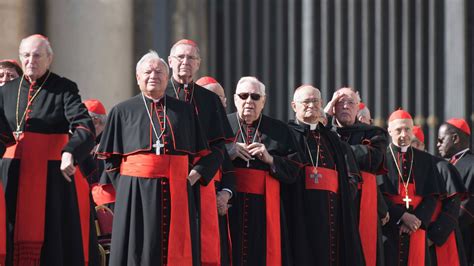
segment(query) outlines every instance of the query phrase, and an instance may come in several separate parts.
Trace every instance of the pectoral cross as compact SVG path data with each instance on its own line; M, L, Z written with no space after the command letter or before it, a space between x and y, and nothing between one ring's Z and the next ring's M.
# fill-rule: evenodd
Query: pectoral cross
M156 154L156 155L160 155L161 153L161 148L165 147L163 146L165 145L161 143L159 139L158 139L155 144L151 145L155 148Z
M406 209L409 209L410 205L410 203L412 200L410 197L409 199L408 192L404 198L403 197L403 201L404 201L406 205Z
M313 179L314 183L317 183L315 184L319 183L319 179L322 178L322 174L321 174L316 171L314 171L314 172L310 174L310 179Z
M16 139L18 140L20 136L22 133L22 131L16 130L18 131L14 131L13 133Z

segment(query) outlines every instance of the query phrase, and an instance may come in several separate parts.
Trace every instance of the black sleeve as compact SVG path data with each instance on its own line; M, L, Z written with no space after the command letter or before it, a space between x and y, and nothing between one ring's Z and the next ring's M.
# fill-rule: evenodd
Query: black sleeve
M100 178L100 173L98 167L98 166L92 155L89 154L80 164L79 162L79 167L82 173L87 180L90 185L96 183L98 183Z
M0 158L4 156L3 155L7 147L12 145L16 142L13 136L12 132L4 114L3 109L0 109Z
M397 224L400 220L402 216L407 210L403 207L393 203L387 197L383 197L385 198L385 203L387 204L388 210L390 217L390 223L392 223Z
M302 166L301 160L299 156L295 138L288 127L287 128L286 136L287 136L285 141L286 145L286 156L281 156L273 155L273 165L270 170L270 175L275 178L281 182L289 184L296 182L299 172Z
M212 179L217 171L221 166L224 159L225 145L225 139L219 139L210 143L209 144L211 153L199 159L194 166L193 169L197 171L201 176L200 182L206 186Z
M427 230L429 225L436 206L436 202L437 200L435 196L431 195L426 195L428 196L424 196L422 201L421 202L414 211L414 213L413 213L417 218L421 220L422 224L421 223L421 228Z
M428 237L438 246L443 245L446 241L451 232L455 229L458 224L458 216L460 208L460 196L456 194L457 195L447 198L442 201L442 209L439 215L436 220L431 223L428 229Z
M95 129L92 121L85 106L82 102L75 84L71 83L72 88L66 88L63 94L64 112L66 117L70 124L70 128L72 132L72 135L67 145L63 148L63 152L67 152L71 153L77 162L81 162L90 152L94 146L95 133Z
M220 186L220 190L225 189L223 188L231 190L233 195L235 195L235 173L233 165L228 154L226 150L224 152L224 160L222 164L222 178Z
M361 144L355 145L351 145L355 155L357 162L360 167L360 170L369 172L375 174L377 174L382 167L383 166L386 150L388 144L388 140L386 134L381 130L376 130L376 133L372 134L374 135L363 140Z
M118 179L120 175L120 167L122 159L122 155L111 155L111 156L105 159L105 169L103 173L101 179L107 179L111 181L115 188L117 188L117 185Z
M384 199L383 195L380 190L379 186L377 186L377 210L379 218L385 218L386 215L388 211L388 207L387 204Z
M460 227L467 227L474 223L474 195L469 195L469 197L461 203L461 207L459 219L459 223Z

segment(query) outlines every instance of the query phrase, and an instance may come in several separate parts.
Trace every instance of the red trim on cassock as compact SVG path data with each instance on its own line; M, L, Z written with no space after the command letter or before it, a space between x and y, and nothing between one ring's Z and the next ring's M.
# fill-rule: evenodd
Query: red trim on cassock
M305 166L305 189L323 190L330 191L334 193L338 193L338 171L322 167ZM320 176L316 181L310 176L315 169Z
M79 169L77 169L75 175L74 180L76 188L77 199L78 203L80 220L81 228L83 252L84 256L85 264L87 266L89 263L89 247L90 225L90 208L89 185L87 179L83 175Z
M20 137L16 144L7 149L3 158L20 159L20 166L17 197L17 203L15 229L14 236L14 265L28 265L31 263L39 265L41 250L44 239L46 200L48 161L53 160L60 162L63 148L68 142L69 138L68 134L45 134L25 132Z
M408 261L408 265L425 265L425 257L426 231L420 228L415 232L410 235L410 243ZM411 199L410 206L413 206L414 209L420 204L423 199L423 197L415 195L415 184L408 184L408 194ZM402 205L404 209L406 203L402 200L405 196L405 189L400 181L399 186L400 195L389 195L389 199L395 204Z
M201 218L201 262L203 266L221 265L220 246L220 236L217 207L215 181L220 181L222 174L221 170L218 170L213 178L207 186L200 186L200 194L201 198L200 202Z
M366 263L367 266L376 266L377 248L376 244L377 240L377 209L373 206L377 207L377 192L376 175L367 172L361 171L363 181L361 191L359 230L360 234L363 251Z
M188 195L187 188L188 182L187 178L188 174L188 156L184 155L157 155L149 153L147 154L137 154L124 157L121 164L120 173L124 175L141 178L168 178L169 182L171 202L171 211L167 258L168 266L192 265L192 250L190 226L190 221L188 205Z
M435 245L436 256L437 260L437 265L441 265L458 266L460 265L457 245L455 237L454 229L449 235L446 241L443 245L439 246ZM436 220L441 212L442 208L442 201L438 199L435 210L431 219L432 222Z
M270 176L270 174L266 171L243 168L236 168L235 170L237 191L243 193L251 193L265 196L266 214L266 266L276 266L281 265L281 243L280 210L280 186L279 181Z

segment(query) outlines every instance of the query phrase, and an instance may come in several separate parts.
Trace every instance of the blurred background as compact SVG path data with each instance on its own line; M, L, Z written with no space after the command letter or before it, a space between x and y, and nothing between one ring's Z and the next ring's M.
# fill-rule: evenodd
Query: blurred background
M434 151L437 131L441 122L453 117L464 117L473 128L474 114L474 1L470 0L0 0L0 59L11 58L18 60L18 46L21 39L33 33L40 33L49 37L54 51L53 71L78 83L83 99L97 98L104 102L107 108L139 92L135 79L135 65L139 58L150 49L155 49L162 57L167 58L171 44L182 38L195 40L200 45L202 61L198 76L209 75L215 77L225 88L230 107L228 111L234 111L232 101L236 83L241 76L254 75L266 84L268 98L264 113L284 121L294 116L290 106L293 89L304 83L309 83L321 89L325 104L330 98L334 90L342 86L351 86L359 91L363 101L371 110L376 125L385 127L388 115L399 106L411 112L417 124L424 127L428 150Z

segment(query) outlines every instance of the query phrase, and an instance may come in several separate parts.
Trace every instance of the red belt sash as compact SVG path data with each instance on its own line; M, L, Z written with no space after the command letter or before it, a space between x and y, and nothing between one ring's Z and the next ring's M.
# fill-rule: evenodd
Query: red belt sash
M120 170L120 174L141 178L169 178L171 202L170 200L171 209L170 228L168 244L168 266L192 265L192 252L188 202L187 182L188 170L188 156L172 155L138 154L134 154L123 158Z
M201 201L200 199L201 217L201 264L204 266L219 265L221 264L220 247L220 236L217 207L215 181L220 181L222 174L221 170L218 170L213 178L207 186L200 186L200 193Z
M76 190L79 212L81 228L83 252L84 255L85 265L88 265L89 261L89 253L90 219L90 208L89 185L87 179L83 175L79 169L76 169L76 173L74 179Z
M44 239L45 217L48 162L52 160L60 161L63 147L67 144L69 138L67 134L45 134L25 132L20 137L16 144L7 148L4 158L20 159L20 166L17 197L17 203L15 229L14 236L14 265L20 265L39 264L41 251Z
M410 235L410 244L409 250L408 265L425 265L425 257L426 231L422 229L418 229L418 230ZM409 184L408 189L408 194L411 199L410 205L416 208L420 203L424 199L420 196L415 195L415 187L413 184ZM400 182L399 188L400 194L398 195L390 195L389 198L393 203L403 205L404 209L406 204L403 200L405 197L405 189Z
M437 265L441 265L458 266L460 265L459 261L459 257L455 235L454 229L449 235L446 241L443 245L439 246L435 246L437 261ZM442 201L438 200L436 204L436 207L433 215L431 221L435 221L438 217L441 212L442 206Z
M6 212L5 200L5 196L3 188L3 184L0 184L0 265L4 265L5 261L6 253Z
M377 246L376 247L377 238L377 190L376 176L370 173L361 171L363 181L361 191L359 222L359 229L363 251L366 263L367 266L376 266Z
M324 190L330 191L338 194L338 184L339 186L338 177L338 172L335 170L321 167L305 166L305 189Z
M251 193L265 196L266 214L266 265L271 266L276 266L281 265L281 249L280 214L280 186L279 181L270 176L268 172L260 170L241 168L235 168L237 191L243 193Z
M116 194L115 190L112 184L100 184L96 183L91 186L91 190L92 196L94 201L98 206L115 202Z

